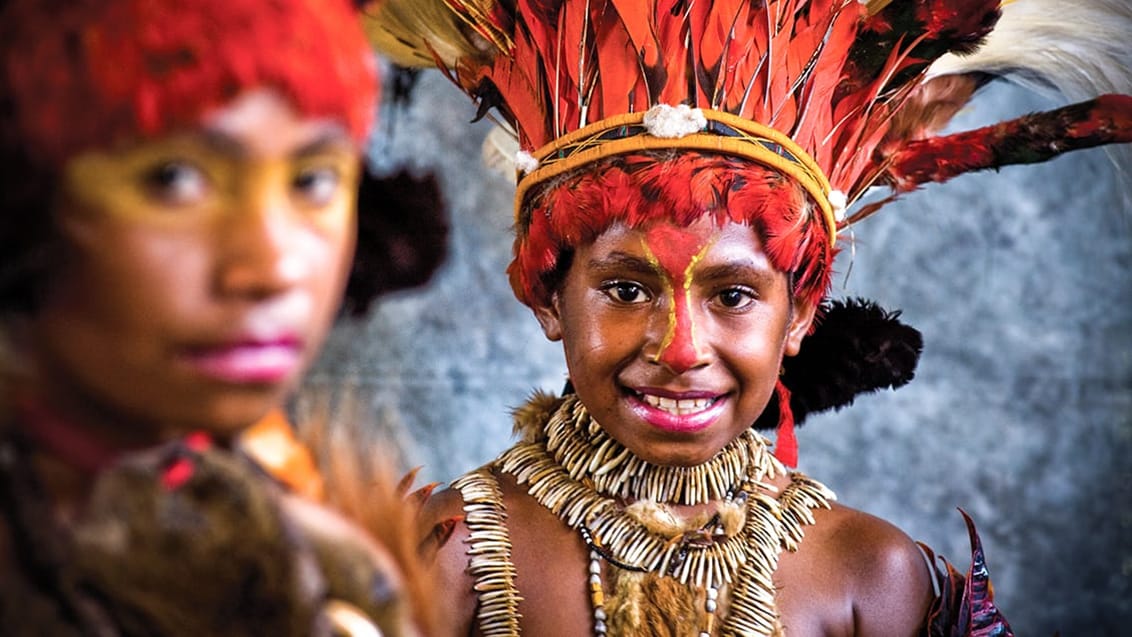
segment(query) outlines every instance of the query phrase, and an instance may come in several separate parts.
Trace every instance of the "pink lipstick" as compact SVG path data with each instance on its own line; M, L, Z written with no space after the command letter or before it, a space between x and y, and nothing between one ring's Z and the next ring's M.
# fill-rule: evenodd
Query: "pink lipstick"
M673 392L649 389L644 391L634 391L628 396L630 407L635 414L650 425L661 430L676 433L692 433L708 428L718 419L726 404L727 396L706 392Z
M302 348L300 342L292 337L267 340L251 340L239 341L217 346L194 348L187 353L186 360L196 371L220 381L232 383L267 384L280 382L291 376L302 364Z

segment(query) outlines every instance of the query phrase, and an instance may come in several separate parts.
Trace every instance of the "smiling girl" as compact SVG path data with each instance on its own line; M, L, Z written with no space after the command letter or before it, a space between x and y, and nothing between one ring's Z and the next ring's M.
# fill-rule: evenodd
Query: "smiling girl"
M479 104L481 116L493 109L518 141L512 290L534 312L549 339L562 342L570 379L562 396L538 396L515 413L519 442L432 499L428 541L454 594L444 607L452 635L1010 635L995 605L976 535L970 579L940 565L892 524L835 502L828 488L797 471L793 424L809 413L846 405L858 394L909 381L921 346L918 334L872 304L826 302L839 231L888 202L876 199L847 218L848 207L877 185L898 193L973 170L1043 160L1063 151L1132 138L1132 97L1113 95L950 137L936 134L995 69L964 61L954 75L932 74L932 61L973 53L992 35L1005 2L985 1L793 0L689 2L681 0L389 1L370 20L370 35L403 64L439 64ZM759 431L777 429L774 451Z

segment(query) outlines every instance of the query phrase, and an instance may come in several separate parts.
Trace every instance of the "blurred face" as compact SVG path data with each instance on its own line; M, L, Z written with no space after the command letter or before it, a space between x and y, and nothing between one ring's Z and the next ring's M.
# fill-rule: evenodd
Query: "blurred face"
M51 292L32 321L32 348L48 403L79 422L103 425L125 438L154 439L202 428L223 436L239 432L277 405L311 360L333 321L353 252L359 153L344 128L332 120L302 118L275 92L255 90L206 117L198 129L111 150L84 153L67 162L57 220L67 250L60 257Z
M814 307L791 301L787 275L771 267L753 229L731 222L719 228L706 216L687 228L660 223L639 230L616 225L591 244L578 248L562 285L550 306L535 309L549 339L562 340L570 377L581 401L609 434L641 458L655 464L687 466L705 462L756 421L770 400L783 356L796 354L813 316Z

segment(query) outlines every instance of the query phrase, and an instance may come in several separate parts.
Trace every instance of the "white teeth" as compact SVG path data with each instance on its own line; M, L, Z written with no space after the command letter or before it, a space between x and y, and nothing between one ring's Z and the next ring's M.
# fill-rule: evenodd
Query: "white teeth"
M702 411L710 406L714 403L714 399L708 398L686 399L680 399L680 400L648 394L641 394L643 400L651 406L675 415L686 415Z

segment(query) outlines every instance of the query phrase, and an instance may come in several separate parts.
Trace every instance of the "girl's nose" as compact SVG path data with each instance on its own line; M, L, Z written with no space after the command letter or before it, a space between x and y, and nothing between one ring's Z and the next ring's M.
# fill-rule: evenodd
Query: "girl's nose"
M700 330L696 320L693 304L686 291L677 291L668 310L663 332L659 337L659 342L656 353L650 358L652 362L663 365L671 372L678 375L708 364L709 358L706 348L699 342Z
M231 211L219 229L223 235L220 242L224 251L219 257L219 284L223 293L254 298L265 298L282 292L301 281L305 275L305 262L297 241L303 219L287 205L285 196L273 196L268 192L259 191L245 198L246 203Z

